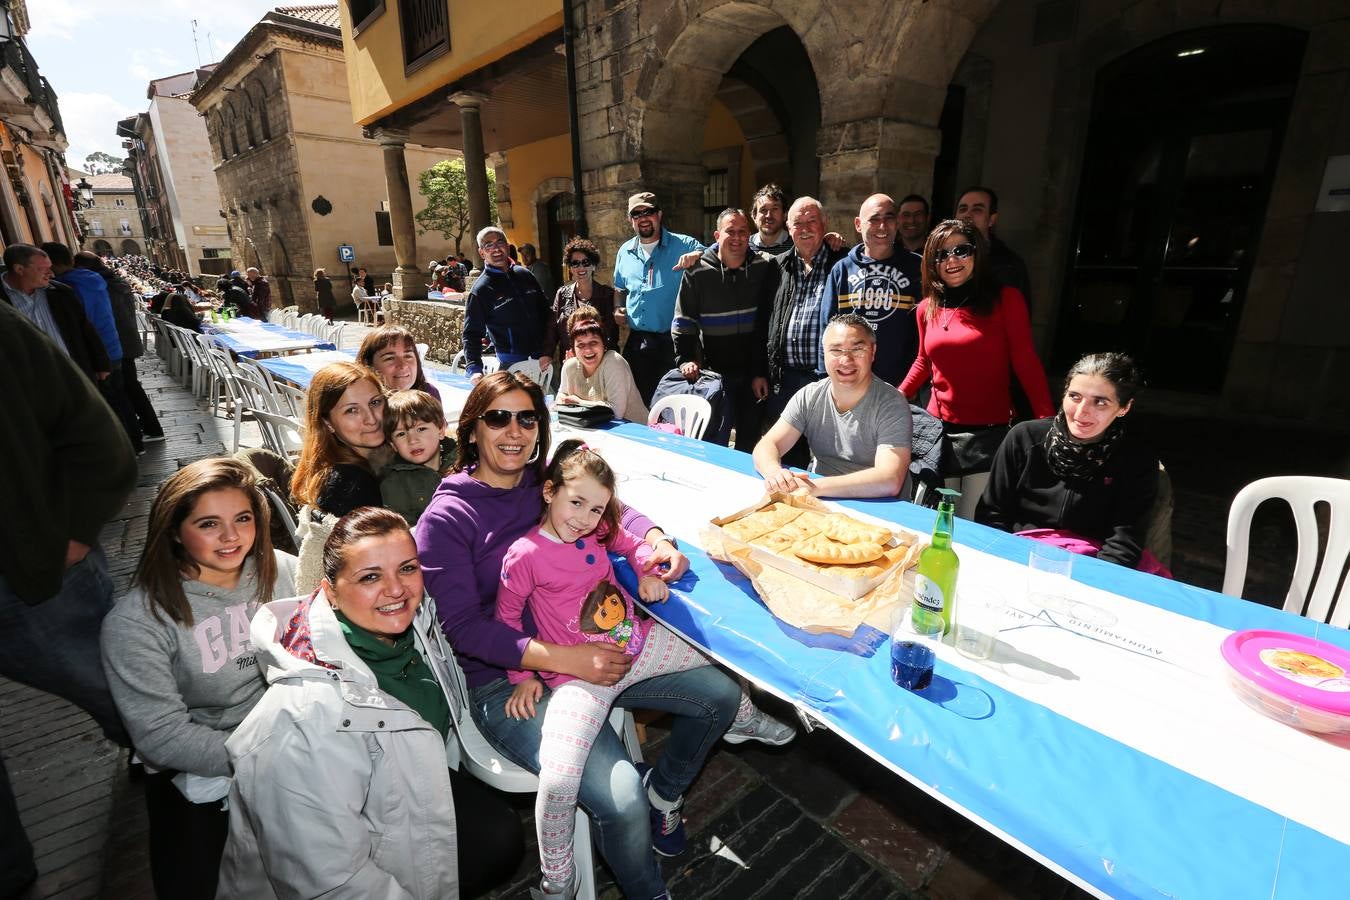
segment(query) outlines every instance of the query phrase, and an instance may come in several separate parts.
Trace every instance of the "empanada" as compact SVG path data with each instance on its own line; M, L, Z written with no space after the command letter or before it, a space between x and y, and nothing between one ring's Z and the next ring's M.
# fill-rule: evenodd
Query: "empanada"
M798 517L802 510L776 501L769 506L758 510L748 515L722 526L724 532L735 539L747 542L777 529Z
M868 524L844 515L830 515L822 528L823 533L835 541L846 544L861 543L874 543L885 546L891 539L893 533L887 528Z
M874 560L859 564L821 565L820 570L823 574L850 579L868 579L878 577L904 561L909 551L908 546L903 545L892 548L885 548L881 556Z
M873 542L864 542L844 544L833 541L822 534L810 538L793 547L792 552L798 557L808 561L826 565L832 565L866 563L881 557L884 551L880 544Z

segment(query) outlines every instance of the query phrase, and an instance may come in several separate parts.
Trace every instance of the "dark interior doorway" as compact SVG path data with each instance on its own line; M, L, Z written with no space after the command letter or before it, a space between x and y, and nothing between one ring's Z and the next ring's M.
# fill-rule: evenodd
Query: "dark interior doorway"
M1142 364L1152 386L1189 392L1217 393L1222 386L1245 295L1306 41L1305 33L1275 26L1231 26L1170 36L1131 53L1099 71L1079 188L1075 223L1053 360L1061 371L1086 352L1124 349Z
M569 274L563 266L562 253L568 242L576 236L575 217L575 196L569 192L553 195L546 203L542 204L545 227L540 229L541 245L539 249L540 259L545 262L553 276L554 285L562 285L567 279Z

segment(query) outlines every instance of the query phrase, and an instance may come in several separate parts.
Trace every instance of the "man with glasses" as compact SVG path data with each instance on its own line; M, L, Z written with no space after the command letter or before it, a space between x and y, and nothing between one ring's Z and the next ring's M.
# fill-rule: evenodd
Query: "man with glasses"
M631 329L623 350L645 404L649 407L658 382L674 365L675 357L671 331L680 277L677 273L685 266L680 258L692 251L701 253L705 248L696 238L666 230L656 196L650 192L639 192L628 198L628 216L636 235L619 248L614 267L615 288L621 294L616 303L616 319Z
M466 358L466 374L475 384L483 376L482 343L484 336L490 336L502 370L529 359L537 360L541 371L548 369L551 361L548 354L556 342L549 301L528 269L512 262L505 232L495 226L487 226L477 234L477 245L484 262L483 274L475 281L466 298L463 332L463 346Z
M768 491L791 492L804 486L816 497L911 497L909 473L913 423L907 401L895 389L871 373L878 345L868 320L856 314L842 314L831 319L821 340L828 378L803 387L788 402L780 418L757 444L752 457ZM785 469L782 456L804 435L812 453L811 476Z
M832 312L855 313L866 319L874 328L878 347L874 374L892 385L898 385L908 372L918 353L918 333L914 309L922 298L920 271L922 261L899 243L897 205L889 195L875 194L863 202L854 226L862 240L831 271L826 291Z
M697 264L682 275L672 331L678 365L686 378L694 382L704 367L721 374L726 397L731 406L731 419L735 432L735 449L750 453L761 435L762 403L768 396L766 341L768 318L777 274L773 264L750 249L751 234L749 220L742 209L728 208L717 216L716 246L705 251Z

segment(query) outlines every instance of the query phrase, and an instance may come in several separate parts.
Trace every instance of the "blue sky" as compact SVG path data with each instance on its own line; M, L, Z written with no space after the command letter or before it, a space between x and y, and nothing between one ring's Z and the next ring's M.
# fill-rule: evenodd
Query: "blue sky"
M116 121L149 108L145 90L152 79L191 70L198 65L220 60L269 9L294 3L260 0L227 0L213 3L200 0L138 0L112 5L103 0L27 0L31 29L26 39L40 70L55 89L69 144L67 163L79 168L88 154L98 149L121 157L121 140L115 136ZM197 21L197 43L194 51L192 19Z

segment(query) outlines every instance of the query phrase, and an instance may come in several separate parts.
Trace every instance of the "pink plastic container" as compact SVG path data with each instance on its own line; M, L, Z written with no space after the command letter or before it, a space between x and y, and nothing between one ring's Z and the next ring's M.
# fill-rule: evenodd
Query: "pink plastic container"
M1241 699L1256 710L1276 720L1296 728L1319 733L1350 734L1350 653L1334 645L1304 636L1270 630L1246 630L1233 633L1222 644L1221 651L1230 668L1229 683Z

